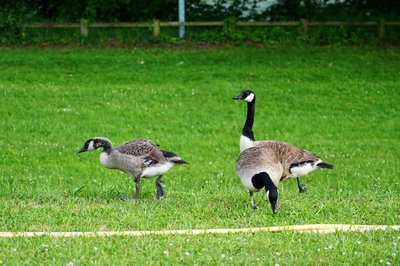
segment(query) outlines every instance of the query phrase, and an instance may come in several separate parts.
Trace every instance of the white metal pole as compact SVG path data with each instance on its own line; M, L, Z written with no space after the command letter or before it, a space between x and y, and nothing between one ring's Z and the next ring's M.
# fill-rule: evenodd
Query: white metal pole
M179 22L185 22L185 0L178 0L179 8L178 6L179 16ZM184 37L185 31L185 27L183 26L179 26L179 37L182 38Z

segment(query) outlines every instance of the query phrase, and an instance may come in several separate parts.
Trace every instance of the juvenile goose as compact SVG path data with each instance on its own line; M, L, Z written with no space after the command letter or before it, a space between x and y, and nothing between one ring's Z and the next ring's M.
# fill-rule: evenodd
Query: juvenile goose
M148 140L136 140L128 141L115 148L114 149L111 142L109 139L101 137L96 137L86 141L84 145L79 151L79 153L95 150L99 148L104 148L100 154L100 161L103 166L110 169L118 169L131 175L135 183L136 197L140 197L140 178L149 178L157 176L156 182L157 198L161 198L164 194L164 189L162 180L162 176L172 168L175 164L189 164L177 155L171 152L160 150L159 147ZM122 199L126 199L126 197L122 197Z
M240 140L240 152L243 152L245 149L258 146L261 141L256 141L252 129L254 121L255 111L255 106L256 96L254 92L250 90L244 90L237 96L233 97L234 100L243 100L247 102L247 115ZM298 187L300 193L306 192L306 187L302 184L300 180L299 175L297 178Z
M250 203L253 208L256 209L253 197L253 193L265 187L274 215L277 211L278 190L277 188L280 181L286 178L293 178L304 175L321 168L333 169L333 165L324 162L315 155L303 150L301 150L287 143L274 141L262 141L255 147L251 147L245 150L240 154L236 163L236 170L239 177L244 186L250 191Z

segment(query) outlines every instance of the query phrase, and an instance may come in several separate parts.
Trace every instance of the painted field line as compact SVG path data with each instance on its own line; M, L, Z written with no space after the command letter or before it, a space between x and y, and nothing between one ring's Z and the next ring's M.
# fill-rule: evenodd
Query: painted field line
M0 232L0 238L29 237L38 237L42 236L53 237L90 237L113 236L137 236L160 235L190 235L213 234L242 233L274 232L288 232L290 231L306 233L332 233L340 231L345 232L359 232L385 230L393 230L400 231L400 226L396 225L360 225L338 224L310 224L308 225L300 225L280 226L253 228L234 228L212 229L177 230L166 230L132 231L110 231L88 232Z

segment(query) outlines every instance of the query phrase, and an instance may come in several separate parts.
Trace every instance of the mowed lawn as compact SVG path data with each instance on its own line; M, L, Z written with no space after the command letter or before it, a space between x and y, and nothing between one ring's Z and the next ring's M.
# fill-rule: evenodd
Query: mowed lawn
M207 49L160 49L156 48L114 49L65 48L61 49L0 49L0 231L106 231L261 227L282 225L339 223L400 225L400 48L352 47L333 46L329 47L231 47ZM398 265L400 261L400 233L395 231L361 233L305 234L293 232L187 236L104 237L58 238L0 238L0 265L122 265L231 264L294 265L371 264ZM256 139L269 139L285 141L312 152L336 166L334 170L322 170L301 178L309 192L299 195L296 180L284 180L279 187L279 211L274 216L263 192L254 195L258 210L250 208L248 193L235 174L235 162L239 153L239 139L246 115L246 103L231 100L245 88L255 90L257 97L254 131ZM164 176L166 195L162 201L156 200L154 179L142 180L142 196L140 200L120 201L119 196L135 194L131 176L115 170L105 169L99 162L99 151L77 154L85 141L96 136L108 137L116 145L130 139L151 139L163 149L177 153L191 164L177 166Z

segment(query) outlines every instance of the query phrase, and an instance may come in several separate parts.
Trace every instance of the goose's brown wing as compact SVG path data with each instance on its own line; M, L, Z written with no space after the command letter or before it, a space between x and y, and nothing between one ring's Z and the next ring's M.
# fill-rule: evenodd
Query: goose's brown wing
M258 145L261 147L267 147L273 150L279 156L280 160L284 167L284 172L286 173L282 176L287 176L290 172L290 168L297 166L301 166L302 164L311 163L318 161L319 159L317 156L305 150L300 149L292 145L285 142L273 141L263 141Z
M309 163L313 163L319 160L319 158L315 155L305 150L299 150L299 152L294 156L290 162L290 168L292 167L301 166L302 164Z
M145 165L146 164L153 164L158 162L164 158L162 153L156 144L153 143L149 140L131 140L133 141L128 141L122 144L116 148L120 153L131 155L139 157L144 160Z

